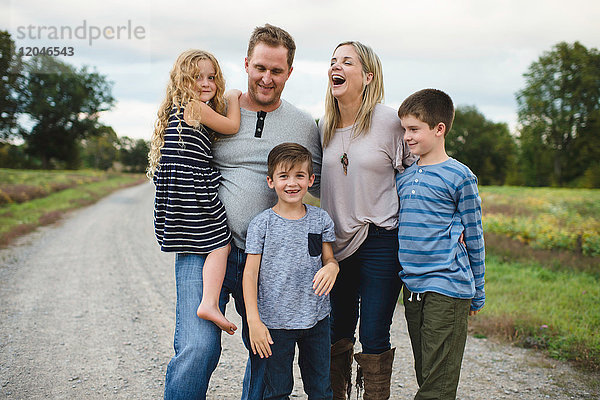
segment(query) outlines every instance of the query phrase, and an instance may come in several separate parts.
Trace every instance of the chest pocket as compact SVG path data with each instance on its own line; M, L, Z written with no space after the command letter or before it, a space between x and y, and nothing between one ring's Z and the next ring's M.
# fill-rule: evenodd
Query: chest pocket
M310 256L314 257L319 256L322 254L322 234L308 233L308 248Z

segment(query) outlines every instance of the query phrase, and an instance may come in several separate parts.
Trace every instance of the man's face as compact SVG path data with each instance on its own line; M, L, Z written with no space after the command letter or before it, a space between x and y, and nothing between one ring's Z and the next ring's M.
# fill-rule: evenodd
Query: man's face
M250 100L252 106L258 109L269 112L274 110L280 105L280 98L286 82L293 70L288 66L287 61L288 50L283 46L273 47L263 43L259 43L255 46L252 55L246 58L245 63L245 68L248 75L248 92Z

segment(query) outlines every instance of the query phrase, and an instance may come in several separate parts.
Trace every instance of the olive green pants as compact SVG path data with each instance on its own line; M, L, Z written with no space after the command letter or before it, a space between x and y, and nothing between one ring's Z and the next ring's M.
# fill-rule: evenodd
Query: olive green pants
M427 292L422 294L412 293L404 285L403 290L403 297L406 319L414 357L416 375L419 388L414 400L436 399L440 400L455 399L459 379L462 360L467 334L467 321L471 300L453 298L433 292Z

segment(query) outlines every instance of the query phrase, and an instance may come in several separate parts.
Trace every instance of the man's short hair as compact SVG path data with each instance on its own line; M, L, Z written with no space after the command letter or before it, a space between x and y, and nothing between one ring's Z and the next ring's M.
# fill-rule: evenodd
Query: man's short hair
M294 40L290 34L281 28L268 24L255 28L250 38L248 46L247 55L248 59L250 59L256 45L261 42L273 47L283 46L287 49L288 53L287 59L288 67L291 68L293 63L296 47Z
M399 108L398 113L399 118L403 118L411 115L428 124L429 128L433 129L440 121L446 125L445 135L450 131L454 117L454 108L452 100L445 92L435 89L424 89L414 93L404 100Z
M281 165L287 172L288 170L307 161L309 177L313 175L312 158L310 151L305 147L297 143L289 143L283 143L276 146L270 151L267 162L268 168L268 176L272 179L276 168Z

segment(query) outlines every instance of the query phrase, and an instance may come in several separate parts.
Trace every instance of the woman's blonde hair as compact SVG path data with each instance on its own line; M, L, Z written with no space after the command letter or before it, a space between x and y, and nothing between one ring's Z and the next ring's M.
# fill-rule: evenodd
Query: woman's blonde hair
M383 102L384 96L383 73L381 61L372 49L368 46L356 41L348 41L339 44L334 50L334 53L340 46L351 45L355 49L362 66L363 77L370 73L374 74L373 75L371 82L363 85L362 98L361 105L355 118L352 134L353 138L369 131L371 124L372 114L376 104ZM341 119L338 102L332 94L331 82L329 82L326 95L324 120L323 124L324 130L323 147L327 146L333 137L335 131L339 126Z
M164 134L168 124L169 116L173 107L177 107L177 112L190 101L197 97L195 90L196 80L199 73L198 61L207 60L211 61L215 70L215 76L216 92L214 96L208 103L209 106L222 115L226 115L226 104L224 99L225 81L217 59L210 53L205 51L192 49L186 51L179 55L171 71L169 80L166 91L166 95L159 108L151 140L151 147L148 156L149 164L147 172L148 178L152 178L157 167L161 156L160 151L164 144Z

